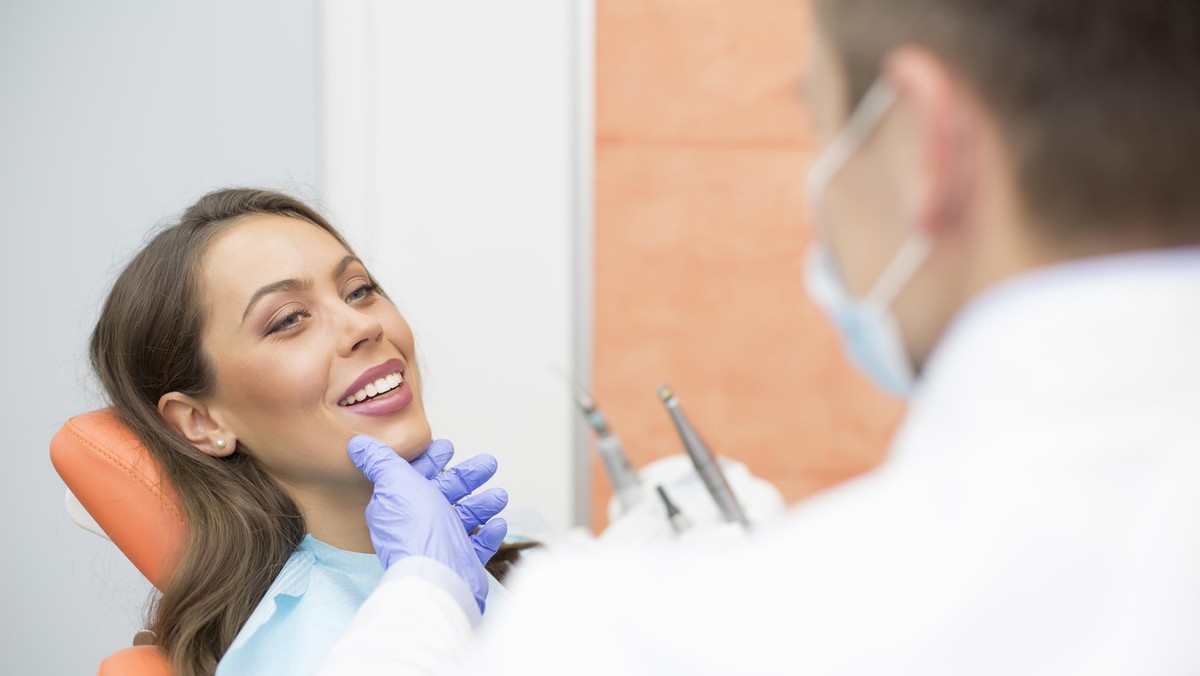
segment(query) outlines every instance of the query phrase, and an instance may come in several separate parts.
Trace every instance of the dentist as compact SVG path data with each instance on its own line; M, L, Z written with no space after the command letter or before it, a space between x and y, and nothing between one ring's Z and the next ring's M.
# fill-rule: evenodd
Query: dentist
M784 524L722 551L680 548L550 554L521 571L504 611L476 636L481 566L447 501L385 447L354 459L376 485L370 521L374 544L389 571L327 663L325 673L600 674L1200 674L1200 141L1200 3L1187 0L814 0L817 21L805 94L826 147L808 176L815 238L804 273L808 290L838 328L850 357L880 386L909 400L908 413L881 468L797 506Z

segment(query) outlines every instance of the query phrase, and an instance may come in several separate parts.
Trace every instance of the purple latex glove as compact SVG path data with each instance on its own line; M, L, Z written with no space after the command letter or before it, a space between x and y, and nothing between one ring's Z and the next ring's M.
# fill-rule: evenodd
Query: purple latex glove
M410 463L413 468L433 483L454 508L468 533L481 526L480 530L471 537L471 541L482 564L486 564L496 552L507 532L507 525L504 519L492 519L506 507L509 499L506 490L499 488L491 488L476 495L472 493L493 477L498 467L496 458L489 454L481 454L471 457L448 470L442 471L456 452L451 441L440 439L433 441L423 454Z
M470 494L495 474L496 459L487 455L476 456L446 471L440 471L454 454L450 442L437 441L410 464L388 446L370 437L359 435L350 440L347 450L351 460L375 485L374 493L365 513L375 550L385 568L408 556L425 556L444 564L468 583L482 611L488 590L488 581L483 565L495 552L508 529L502 518L491 518L503 508L508 498L503 489L491 489L474 496ZM480 530L473 535L467 534L481 524Z

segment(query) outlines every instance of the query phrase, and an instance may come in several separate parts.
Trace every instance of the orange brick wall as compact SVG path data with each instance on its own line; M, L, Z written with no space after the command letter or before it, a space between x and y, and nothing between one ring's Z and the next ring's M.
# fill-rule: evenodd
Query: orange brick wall
M635 466L683 450L654 391L659 382L670 383L682 405L716 452L746 462L755 473L776 483L791 502L876 464L901 412L898 404L878 394L845 363L831 328L804 295L800 279L802 253L809 240L803 197L803 175L815 152L797 90L810 22L806 2L790 0L596 0L596 246L594 390L615 431L623 438ZM611 489L593 457L593 526L602 527Z

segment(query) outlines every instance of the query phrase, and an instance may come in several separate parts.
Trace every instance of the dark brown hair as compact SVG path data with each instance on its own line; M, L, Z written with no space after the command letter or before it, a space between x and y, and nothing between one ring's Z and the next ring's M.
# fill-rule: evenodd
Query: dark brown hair
M238 219L253 214L278 214L306 221L325 230L345 245L342 236L312 208L289 196L264 190L234 189L209 193L186 211L178 223L159 231L122 271L106 301L91 338L90 355L93 366L119 418L135 432L176 488L188 522L188 536L180 563L151 610L150 627L180 676L213 673L219 660L307 530L299 509L286 492L245 452L217 458L199 451L165 421L156 407L161 396L173 390L199 398L212 390L214 376L200 344L205 314L199 287L203 255L217 236Z
M1029 212L1046 234L1059 238L1099 237L1150 240L1162 245L1200 244L1200 31L1200 4L1194 0L817 0L818 21L841 59L848 82L849 105L857 103L878 74L885 54L902 45L919 45L932 51L972 87L997 118L1015 163L1018 185Z

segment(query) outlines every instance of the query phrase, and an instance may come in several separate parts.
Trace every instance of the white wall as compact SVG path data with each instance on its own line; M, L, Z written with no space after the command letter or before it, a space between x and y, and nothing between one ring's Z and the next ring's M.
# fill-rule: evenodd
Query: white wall
M317 162L315 12L313 0L206 0L202 3L155 0L4 0L0 5L0 266L0 457L0 506L3 554L0 573L0 674L93 674L101 657L129 644L147 598L148 586L112 545L72 525L64 515L63 486L47 459L48 439L68 416L99 404L86 362L86 341L111 278L155 223L178 211L208 189L237 183L292 187L310 195Z
M502 464L496 483L509 489L514 518L522 507L541 513L552 531L586 521L586 450L561 372L588 384L590 322L591 2L534 0L431 2L427 0L321 0L320 9L322 80L322 191L336 223L345 230L414 327L434 434L452 439L462 455L491 451Z

